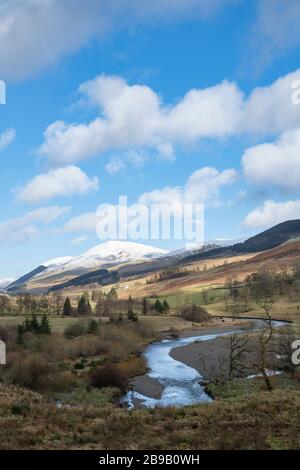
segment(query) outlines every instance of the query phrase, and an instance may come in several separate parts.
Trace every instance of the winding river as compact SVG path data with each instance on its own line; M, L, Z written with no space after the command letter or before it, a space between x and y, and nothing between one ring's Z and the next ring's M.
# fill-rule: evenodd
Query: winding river
M213 340L219 337L245 332L245 330L236 330L226 331L187 337L183 337L176 339L165 340L152 344L146 348L144 355L147 361L149 377L158 381L163 388L161 398L154 398L148 397L134 390L129 391L121 401L129 408L133 408L137 402L140 406L148 408L174 406L181 406L211 402L212 400L210 396L206 394L200 383L202 376L194 369L177 360L173 359L169 354L172 349L184 346L197 341L206 341ZM261 321L255 321L251 331L260 330L265 323ZM283 326L284 322L273 321L273 327Z

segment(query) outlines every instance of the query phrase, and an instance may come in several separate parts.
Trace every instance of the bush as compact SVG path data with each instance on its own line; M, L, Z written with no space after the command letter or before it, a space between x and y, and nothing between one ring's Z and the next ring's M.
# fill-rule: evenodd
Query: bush
M70 373L64 372L59 372L55 366L48 363L42 355L34 353L28 356L24 356L20 354L15 353L9 356L9 360L7 365L8 369L8 378L11 383L39 392L62 391L68 389L70 389L74 382L74 377L72 377Z
M194 305L188 305L183 308L181 312L181 317L188 321L194 322L197 323L202 323L207 322L211 319L208 313L203 307Z
M20 385L33 390L42 392L48 390L49 390L50 375L52 371L51 366L44 361L43 358L37 355L30 355L30 356L21 358L12 364L12 369L11 367L10 374L11 380L13 384Z
M138 320L138 316L134 311L130 310L129 309L127 316L128 320L135 322L139 321Z
M87 327L86 322L81 321L77 321L79 322L76 322L67 327L64 331L64 336L69 337L76 337L84 335L87 333Z
M107 366L100 367L91 371L90 376L90 383L93 387L97 388L108 387L115 387L119 388L123 393L127 387L127 381L126 379L118 367L116 366L107 365Z

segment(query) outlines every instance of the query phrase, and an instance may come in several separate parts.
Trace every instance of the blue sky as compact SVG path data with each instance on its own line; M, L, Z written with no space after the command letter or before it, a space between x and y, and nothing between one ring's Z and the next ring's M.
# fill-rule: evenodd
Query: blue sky
M172 194L187 201L192 191L193 201L205 203L205 239L236 238L251 235L284 220L300 217L300 105L293 98L293 84L300 80L300 6L298 0L276 0L195 0L159 1L113 0L108 3L100 0L87 2L63 0L4 0L0 6L2 28L0 32L0 77L7 85L7 104L0 106L0 156L2 164L0 195L0 277L17 276L54 257L79 254L98 243L93 224L93 214L100 203L116 203L119 195L127 194L130 205L141 200L167 202ZM180 242L151 241L147 243L172 249L180 246Z

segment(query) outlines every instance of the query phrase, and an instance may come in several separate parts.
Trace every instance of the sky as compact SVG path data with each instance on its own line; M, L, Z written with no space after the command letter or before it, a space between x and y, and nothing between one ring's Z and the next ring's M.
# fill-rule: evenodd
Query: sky
M237 239L250 236L285 220L300 218L300 0L87 0L0 0L0 79L6 86L6 104L0 104L0 149L1 171L0 200L0 277L18 277L53 257L78 255L101 242L96 234L96 210L100 203L117 204L120 195L127 195L129 205L158 203L169 204L176 202L203 203L205 207L205 239ZM176 240L143 240L149 244L167 249L178 249L184 242Z

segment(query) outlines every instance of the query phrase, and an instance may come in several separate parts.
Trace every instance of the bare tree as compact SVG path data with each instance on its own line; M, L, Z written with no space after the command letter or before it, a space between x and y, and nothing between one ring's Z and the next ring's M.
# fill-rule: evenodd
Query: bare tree
M223 354L219 354L217 357L214 365L208 368L207 363L210 361L207 361L203 353L199 353L199 356L201 365L201 369L205 378L207 382L212 382L216 384L224 384L226 381L227 374L226 359Z
M255 366L262 376L264 380L265 384L267 390L271 392L273 388L267 372L268 368L270 354L271 343L273 335L273 329L271 313L274 308L274 302L272 298L269 294L264 295L259 302L265 316L264 320L266 324L266 326L258 336L257 350L258 354L258 358L257 362Z
M249 351L249 339L247 335L231 335L229 338L229 364L228 377L230 382L234 378L239 375L241 371L245 366L244 362L246 355Z

